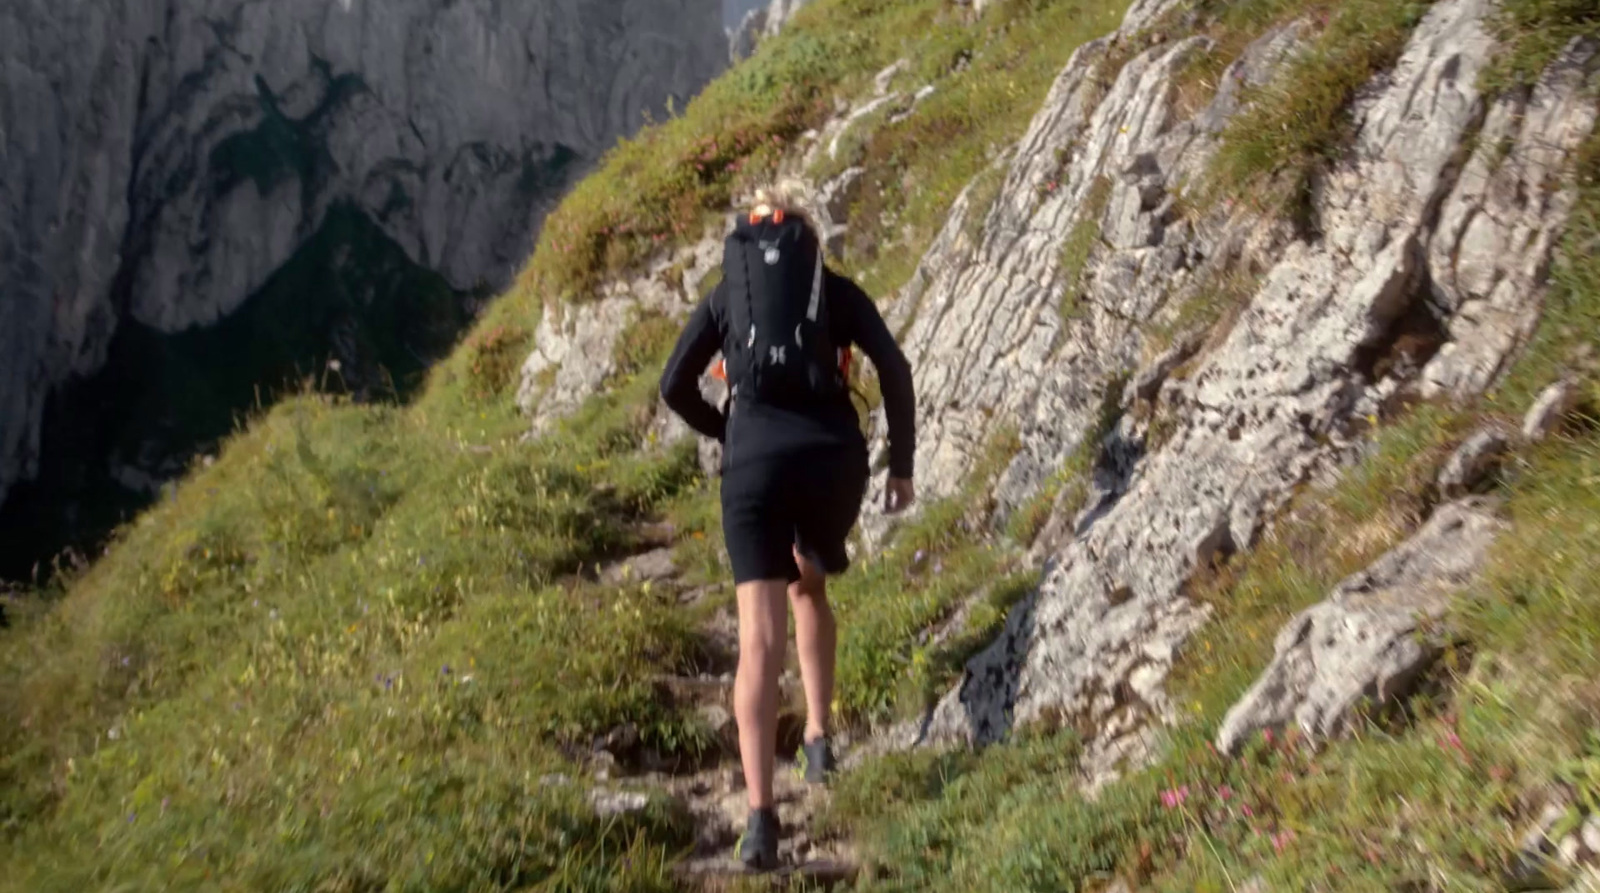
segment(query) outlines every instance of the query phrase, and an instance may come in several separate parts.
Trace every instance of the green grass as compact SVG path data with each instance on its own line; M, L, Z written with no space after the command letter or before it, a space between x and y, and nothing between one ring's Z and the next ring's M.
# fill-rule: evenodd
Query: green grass
M850 212L851 220L866 222L853 227L842 258L871 294L884 294L902 286L939 230L957 194L986 169L994 156L1020 138L1059 71L1076 47L1115 28L1127 4L1094 0L1025 0L998 6L971 26L951 17L926 34L917 53L914 84L931 83L937 88L908 119L875 129L865 141L861 157L867 171L860 198ZM982 217L986 203L974 204L971 213Z
M581 800L582 790L539 784L549 772L577 774L563 754L623 721L637 724L645 746L692 755L707 739L649 680L658 672L693 671L702 651L698 635L668 593L562 584L567 574L629 548L629 520L654 514L698 488L692 445L644 450L646 418L633 410L655 379L642 373L534 447L517 444L523 423L510 411L439 425L422 410L354 406L312 396L288 400L231 440L219 461L119 535L122 542L51 604L39 604L0 638L0 703L17 722L0 730L0 840L15 888L45 890L160 877L186 887L210 877L252 888L497 889L506 884L545 884L550 889L663 889L663 860L685 843L683 818L662 807L626 821L600 822Z
M1060 268L1064 291L1059 307L1063 320L1074 318L1082 312L1081 283L1093 250L1101 241L1101 218L1110 199L1112 184L1109 178L1101 176L1093 183L1080 211L1078 219L1061 248Z
M1310 14L1322 25L1309 47L1293 59L1283 72L1265 87L1247 92L1248 108L1229 122L1208 174L1207 190L1215 196L1234 198L1270 208L1301 205L1308 201L1312 176L1348 144L1352 128L1347 109L1357 90L1398 59L1409 36L1432 3L1428 0L1350 0L1330 6L1308 3L1253 3L1236 15L1246 34L1281 13Z
M966 656L998 628L1006 609L1029 589L1030 575L1017 572L1014 555L985 539L987 510L979 501L1020 447L1013 433L1001 430L985 445L962 493L923 507L917 517L895 531L890 546L829 586L841 627L837 675L837 705L844 722L861 725L906 717L923 709L955 678ZM951 618L964 599L977 595L961 634L938 644L919 642L919 635Z
M1532 84L1544 70L1572 40L1579 38L1600 39L1600 9L1587 0L1506 0L1498 5L1492 28L1502 48L1495 62L1485 74L1485 84L1491 91Z

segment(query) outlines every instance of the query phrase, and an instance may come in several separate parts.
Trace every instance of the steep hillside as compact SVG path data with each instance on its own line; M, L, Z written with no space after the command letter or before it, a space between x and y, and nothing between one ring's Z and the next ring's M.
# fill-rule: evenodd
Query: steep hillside
M65 544L89 546L129 505L140 505L257 401L333 359L340 365L332 385L363 397L413 391L427 365L446 353L485 297L510 283L549 208L616 140L690 97L726 66L726 45L715 0L495 3L240 0L202 4L147 0L114 4L26 0L0 9L0 47L7 73L0 85L0 286L8 300L0 340L0 506L20 482L19 501L0 513L0 577L15 578Z
M894 524L870 509L854 546L859 562L831 588L842 629L837 710L851 732L850 769L830 797L781 784L787 855L821 883L894 890L1500 890L1578 886L1600 852L1600 623L1597 389L1600 297L1600 12L1578 0L1139 0L1127 6L1086 0L816 0L675 118L619 146L549 219L531 264L404 410L306 395L265 411L89 569L10 604L19 619L0 641L3 767L0 853L18 890L93 885L333 889L716 889L742 813L728 705L733 620L708 454L658 405L655 382L678 319L710 285L729 203L775 172L815 182L830 251L882 301L917 369L921 508ZM788 749L797 728L793 696L779 734Z

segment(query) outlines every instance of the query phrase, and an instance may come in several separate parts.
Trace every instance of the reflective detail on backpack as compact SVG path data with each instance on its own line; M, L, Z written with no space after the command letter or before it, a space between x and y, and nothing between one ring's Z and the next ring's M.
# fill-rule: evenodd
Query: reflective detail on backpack
M797 324L795 330L795 342L798 347L803 347L803 343L801 331L802 327L801 324Z
M807 311L807 320L815 322L817 319L822 289L824 264L822 248L819 244L818 249L810 299Z
M786 361L786 345L769 346L769 365L783 365Z

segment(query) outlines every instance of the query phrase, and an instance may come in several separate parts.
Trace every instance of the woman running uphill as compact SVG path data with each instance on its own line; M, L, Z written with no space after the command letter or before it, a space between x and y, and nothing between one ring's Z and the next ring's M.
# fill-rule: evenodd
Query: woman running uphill
M666 404L698 432L723 443L721 490L724 535L735 579L739 621L739 656L734 695L741 756L751 812L738 856L749 869L776 869L779 826L773 795L779 679L788 635L785 596L794 609L797 643L807 707L804 746L807 782L821 783L834 768L829 736L837 627L826 597L826 575L843 573L849 562L844 543L858 516L869 473L866 446L840 365L841 351L859 344L878 370L887 418L890 458L884 510L896 514L912 502L914 403L909 365L871 300L849 279L825 268L817 235L788 195L759 192L752 213L738 216L725 244L722 283L694 310L665 368L660 389ZM733 397L726 417L702 397L698 378L720 349Z

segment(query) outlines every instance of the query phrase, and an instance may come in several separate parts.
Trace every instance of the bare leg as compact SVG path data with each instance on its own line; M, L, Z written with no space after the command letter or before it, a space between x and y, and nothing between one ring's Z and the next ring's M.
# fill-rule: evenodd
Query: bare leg
M784 603L786 580L758 580L740 584L736 590L739 619L739 657L734 690L734 704L749 805L752 810L773 807L773 786L777 727L778 687L787 641L787 614Z
M795 557L802 574L801 579L788 587L789 600L794 612L797 648L807 705L807 717L804 738L809 742L827 734L831 726L830 716L835 674L837 631L834 617L826 596L826 578L819 568L807 561L796 550Z

